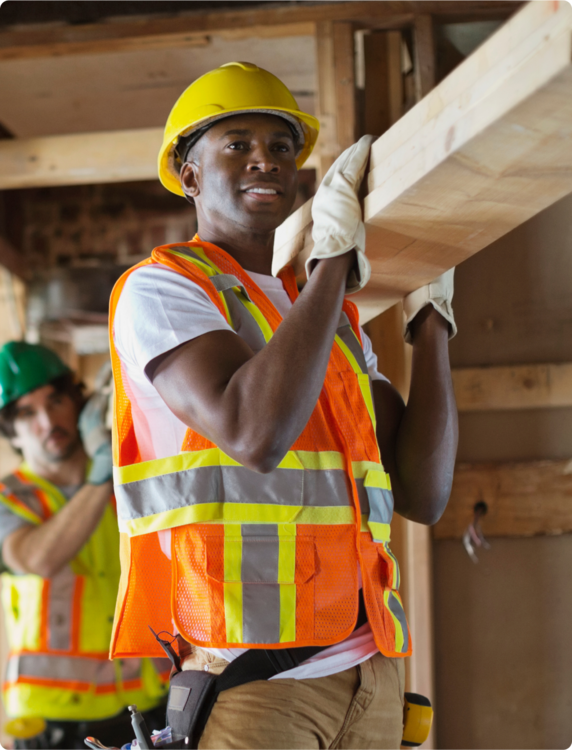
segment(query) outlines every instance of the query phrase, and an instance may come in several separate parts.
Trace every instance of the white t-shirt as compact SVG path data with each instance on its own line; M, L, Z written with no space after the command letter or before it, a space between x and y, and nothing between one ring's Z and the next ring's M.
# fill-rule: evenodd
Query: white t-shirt
M180 451L187 428L169 409L145 374L145 368L150 361L184 343L213 330L233 330L205 292L196 284L180 274L160 265L143 266L131 274L126 283L117 306L114 324L114 342L121 361L125 387L131 401L134 428L143 461L175 455ZM378 652L368 623L354 632L345 640L326 649L294 669L282 673L275 678L315 678L333 674L355 666ZM250 272L250 277L270 299L283 318L287 314L292 305L280 279ZM364 353L370 376L374 380L387 380L377 370L377 357L373 352L369 338L362 332ZM245 649L207 649L213 653L229 661L244 653ZM170 558L170 531L159 533L161 549Z

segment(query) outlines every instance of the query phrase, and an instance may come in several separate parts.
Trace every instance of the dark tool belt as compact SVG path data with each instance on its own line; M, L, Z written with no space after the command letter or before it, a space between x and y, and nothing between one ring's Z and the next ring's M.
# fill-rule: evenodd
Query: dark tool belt
M166 641L155 635L171 660L177 672L171 675L167 712L167 723L171 726L174 736L188 738L188 742L182 741L181 747L196 749L201 736L218 696L221 692L253 681L266 680L276 675L299 666L303 662L322 651L328 647L305 647L285 649L251 649L230 663L218 677L206 671L193 670L181 671L180 659L170 642ZM361 589L359 595L359 610L355 630L368 622Z

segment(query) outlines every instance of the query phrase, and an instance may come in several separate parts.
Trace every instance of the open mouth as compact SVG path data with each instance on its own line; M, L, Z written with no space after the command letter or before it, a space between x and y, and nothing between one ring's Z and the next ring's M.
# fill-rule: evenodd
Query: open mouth
M271 202L280 198L282 194L280 190L274 187L266 186L268 187L260 186L255 186L244 189L244 191L249 197L258 202Z

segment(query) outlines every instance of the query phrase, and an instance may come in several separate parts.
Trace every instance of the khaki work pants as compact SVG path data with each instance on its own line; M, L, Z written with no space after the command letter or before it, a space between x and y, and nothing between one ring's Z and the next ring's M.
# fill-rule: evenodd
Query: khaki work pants
M403 728L404 659L390 659L378 653L362 664L331 676L312 679L278 679L252 682L221 693L215 705L199 744L199 750L243 749L258 750L333 748L341 750L400 748ZM228 663L199 648L194 649L185 660L184 669L207 669L216 675L221 673Z

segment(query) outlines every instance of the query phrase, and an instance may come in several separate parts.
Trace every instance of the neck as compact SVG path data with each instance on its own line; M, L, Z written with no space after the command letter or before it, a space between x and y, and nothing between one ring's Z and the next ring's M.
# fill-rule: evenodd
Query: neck
M226 232L201 223L199 227L198 234L201 240L213 244L227 252L244 270L267 275L271 275L274 237L274 231L255 234L250 231L243 231L239 228L233 228L232 234Z
M88 459L87 455L80 444L72 455L68 458L58 461L50 461L42 457L35 456L31 457L25 456L26 461L32 471L39 476L57 486L79 485L84 483Z

